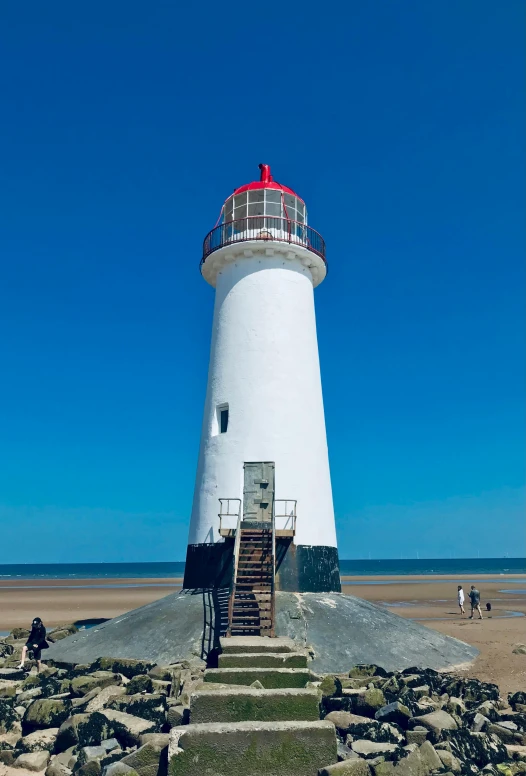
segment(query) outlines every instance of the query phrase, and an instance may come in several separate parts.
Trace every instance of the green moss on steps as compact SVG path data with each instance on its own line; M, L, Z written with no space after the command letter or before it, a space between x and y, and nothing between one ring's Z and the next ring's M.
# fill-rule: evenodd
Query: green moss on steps
M242 685L249 685L258 679L265 689L284 688L304 688L306 683L311 680L311 672L307 669L299 669L245 668L219 668L217 669L209 669L205 672L204 681L209 682Z
M274 654L270 653L234 654L226 653L220 655L218 662L220 668L231 667L252 667L303 668L307 668L307 656L303 653L278 653Z
M207 773L216 776L285 776L317 776L318 770L329 763L336 761L336 740L333 726L325 722L295 723L274 722L270 723L239 723L235 725L189 725L177 729L180 749L170 757L168 769L169 776L202 776Z
M231 690L214 691L210 692L205 689L193 693L191 697L191 723L257 721L291 721L298 720L313 721L319 719L319 697L317 691L300 689L259 690L248 688L232 687Z

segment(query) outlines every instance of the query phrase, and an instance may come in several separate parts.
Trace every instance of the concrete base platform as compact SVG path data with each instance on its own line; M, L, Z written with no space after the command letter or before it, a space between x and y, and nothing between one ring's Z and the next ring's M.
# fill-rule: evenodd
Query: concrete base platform
M318 770L328 764L336 762L337 757L335 728L329 721L311 721L214 723L180 726L171 730L168 752L168 776L203 776L207 774L242 774L248 776L317 776Z
M336 593L295 593L279 592L276 596L276 636L294 639L296 649L312 646L315 660L308 667L319 673L342 672L359 663L377 664L388 670L400 670L412 666L447 669L470 663L479 653L474 647L393 614L385 609L355 597ZM177 592L88 630L82 631L51 645L44 658L73 663L90 663L100 657L122 657L148 660L161 664L173 663L183 659L206 659L209 654L217 653L226 627L227 595L221 590Z

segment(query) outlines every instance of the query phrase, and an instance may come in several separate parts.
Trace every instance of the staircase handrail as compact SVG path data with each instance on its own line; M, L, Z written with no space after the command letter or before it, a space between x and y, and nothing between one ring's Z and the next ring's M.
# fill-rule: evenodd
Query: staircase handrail
M220 506L220 512L218 513L219 521L219 529L221 533L222 527L222 518L231 516L236 517L239 519L241 511L241 498L219 498ZM230 512L230 501L238 502L238 510L235 512ZM223 513L223 502L226 502L226 507L227 511Z
M292 530L295 535L296 530L297 514L297 499L275 499L274 504L274 508L273 513L274 517L279 517L292 518ZM276 503L285 503L285 512L282 514L276 514ZM289 503L293 505L292 509L290 513L287 511Z
M275 637L275 569L276 563L275 561L276 557L275 546L275 510L273 504L272 515L272 521L271 525L272 533L272 559L271 566L272 570L271 577L271 622L270 637Z
M227 637L231 636L233 613L236 585L238 565L241 533L241 510L240 508L238 515L234 548L233 565L230 594L228 608L228 624Z

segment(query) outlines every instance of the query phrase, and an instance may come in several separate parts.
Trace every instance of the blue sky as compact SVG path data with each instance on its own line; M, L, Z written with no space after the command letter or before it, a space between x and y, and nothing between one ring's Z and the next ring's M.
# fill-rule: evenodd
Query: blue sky
M261 6L234 1L231 5L128 2L30 3L3 5L0 22L2 101L0 195L0 526L0 562L161 561L184 559L206 379L213 296L198 270L202 241L232 189L257 177L257 163L270 163L275 177L306 199L311 223L327 239L330 274L316 293L318 329L340 557L424 557L524 555L524 131L524 0L362 2Z

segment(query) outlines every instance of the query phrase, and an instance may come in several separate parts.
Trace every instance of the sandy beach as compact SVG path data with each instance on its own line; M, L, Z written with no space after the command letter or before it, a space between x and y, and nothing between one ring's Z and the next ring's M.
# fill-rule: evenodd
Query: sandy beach
M469 577L443 576L342 577L343 592L378 604L403 617L418 619L423 624L476 646L481 654L466 674L488 681L496 682L503 692L526 689L526 656L512 653L515 644L526 643L526 575L505 575L501 579L491 575L480 575ZM0 633L18 626L27 626L34 616L40 616L48 627L68 622L101 618L110 618L158 599L181 588L182 579L126 579L24 580L12 579L0 581ZM467 595L470 584L476 584L481 592L483 608L488 600L493 604L491 613L484 612L484 621L468 619L469 608L466 604L466 617L460 617L456 601L457 584L462 584Z

